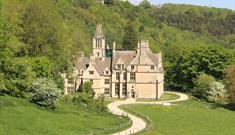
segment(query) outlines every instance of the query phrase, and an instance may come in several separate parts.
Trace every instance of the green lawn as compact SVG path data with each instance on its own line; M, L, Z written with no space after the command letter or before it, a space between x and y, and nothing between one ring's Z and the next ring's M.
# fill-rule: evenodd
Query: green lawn
M126 109L146 117L152 121L153 127L148 131L140 133L142 135L235 135L235 112L220 107L218 108L213 108L209 103L201 101L196 101L191 99L191 100L179 103L180 105L167 107L168 106L148 105L130 105L123 107Z
M160 99L159 100L147 99L138 99L135 101L142 102L147 102L160 101L172 100L180 98L179 97L179 96L175 94L169 93L164 93Z
M117 128L117 130L129 127L131 122L126 118L119 118L114 116L109 113L98 113L94 111L89 110L86 108L77 105L61 103L55 111L50 111L30 103L24 99L20 99L7 96L0 96L0 135L81 135L90 133L92 130L94 134L106 134L112 132Z

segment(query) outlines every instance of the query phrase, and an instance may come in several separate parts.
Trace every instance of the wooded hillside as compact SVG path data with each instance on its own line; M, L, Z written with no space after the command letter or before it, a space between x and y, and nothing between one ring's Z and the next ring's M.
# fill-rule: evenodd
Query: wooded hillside
M63 88L58 72L70 72L73 64L79 56L81 52L85 52L85 55L89 55L91 51L93 34L97 23L102 22L106 36L107 43L111 45L113 40L117 42L117 48L135 49L137 40L145 39L149 40L151 49L155 52L163 51L164 57L164 64L166 72L166 89L174 89L186 91L194 87L194 80L202 72L212 76L219 80L223 79L223 70L228 66L234 64L235 48L235 12L231 10L203 7L188 5L180 5L166 4L161 7L150 5L147 1L143 1L139 6L135 6L127 2L121 2L118 0L105 0L104 6L94 0L35 0L6 0L1 1L0 32L0 89L5 92L14 95L24 95L25 91L31 82L37 78L45 77L54 80L60 88Z

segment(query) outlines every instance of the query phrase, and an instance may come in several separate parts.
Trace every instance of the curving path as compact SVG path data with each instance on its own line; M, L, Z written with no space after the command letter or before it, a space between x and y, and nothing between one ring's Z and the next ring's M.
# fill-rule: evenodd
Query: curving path
M138 117L128 113L124 111L119 108L118 107L122 105L133 104L159 104L170 103L179 101L183 101L188 99L188 96L186 94L175 92L164 92L166 93L170 93L175 94L179 96L179 98L174 100L161 101L149 102L137 102L133 99L128 99L124 101L119 101L113 102L109 104L108 103L108 108L111 113L115 115L122 116L128 116L132 122L132 126L130 128L120 132L112 134L115 135L128 135L136 133L141 131L146 128L146 122L142 119Z

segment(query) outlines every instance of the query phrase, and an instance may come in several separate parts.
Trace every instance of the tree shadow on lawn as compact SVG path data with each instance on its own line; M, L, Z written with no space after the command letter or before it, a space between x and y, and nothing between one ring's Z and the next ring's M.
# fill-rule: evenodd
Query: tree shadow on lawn
M227 104L223 106L224 108L232 111L235 111L235 104Z

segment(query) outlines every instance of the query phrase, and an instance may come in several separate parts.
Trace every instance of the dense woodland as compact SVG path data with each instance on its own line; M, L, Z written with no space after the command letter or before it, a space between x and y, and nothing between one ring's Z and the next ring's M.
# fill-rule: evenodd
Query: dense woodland
M176 90L191 93L200 98L204 98L210 101L214 102L210 97L210 92L203 92L209 89L216 90L220 88L227 89L229 94L228 96L231 102L234 102L235 92L234 87L235 67L230 65L235 65L235 12L231 10L187 5L182 5L166 4L162 6L158 6L150 5L147 1L143 1L139 6L135 6L127 2L121 2L117 0L105 0L105 4L103 5L95 0L40 0L1 0L0 7L1 12L0 17L0 94L7 94L19 97L27 97L27 93L32 89L32 82L38 82L40 78L46 79L52 81L54 87L63 90L63 81L59 73L70 73L74 66L82 51L88 56L91 52L93 34L97 23L102 22L107 42L110 46L116 40L118 49L135 49L137 41L143 39L149 40L151 49L155 52L162 51L164 56L165 80L165 89L170 90ZM208 79L213 81L209 84Z

